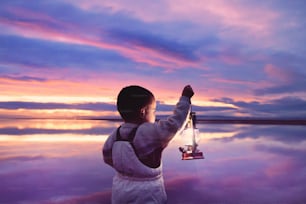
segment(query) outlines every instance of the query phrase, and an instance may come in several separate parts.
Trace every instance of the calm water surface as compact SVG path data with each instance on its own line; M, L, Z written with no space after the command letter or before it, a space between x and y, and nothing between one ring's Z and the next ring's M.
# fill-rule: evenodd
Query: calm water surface
M223 124L198 124L201 139L199 147L205 154L205 160L182 161L177 147L184 145L184 139L178 136L173 140L164 153L163 161L165 182L169 203L177 204L200 203L306 203L306 126L241 125ZM56 120L0 120L0 204L51 203L110 203L112 175L114 175L114 171L102 162L101 148L106 138L121 123L106 121Z

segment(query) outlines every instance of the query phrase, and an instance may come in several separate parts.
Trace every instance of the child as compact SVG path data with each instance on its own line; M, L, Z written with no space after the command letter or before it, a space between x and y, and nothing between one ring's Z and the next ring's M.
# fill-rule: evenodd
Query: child
M103 155L104 161L116 170L116 174L113 179L112 196L112 203L137 203L141 204L150 203L166 203L167 199L162 174L162 166L161 162L162 152L166 147L170 141L185 123L190 111L190 100L194 93L190 85L184 87L182 94L176 106L172 115L165 120L161 120L155 123L155 116L156 102L152 93L148 90L139 86L129 86L122 89L119 94L117 100L117 108L124 122L118 129L109 136L104 145L103 150Z

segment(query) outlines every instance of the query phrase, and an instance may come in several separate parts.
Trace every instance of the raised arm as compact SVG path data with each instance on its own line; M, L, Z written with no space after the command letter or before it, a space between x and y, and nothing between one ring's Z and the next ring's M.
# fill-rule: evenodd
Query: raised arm
M183 126L186 122L186 120L189 115L191 103L191 98L194 94L193 90L190 85L184 87L180 98L173 111L173 114L166 119L161 120L154 124L145 124L141 126L139 134L142 134L135 140L135 144L140 150L140 152L147 152L147 150L152 150L157 148L161 148L163 149L167 146L169 142Z

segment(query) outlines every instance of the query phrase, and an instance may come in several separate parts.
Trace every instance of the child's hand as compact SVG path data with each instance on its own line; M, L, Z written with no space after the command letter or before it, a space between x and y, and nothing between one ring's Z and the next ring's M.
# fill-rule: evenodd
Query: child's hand
M194 94L194 92L191 86L189 85L188 85L184 87L182 94L182 96L187 96L185 97L191 98Z

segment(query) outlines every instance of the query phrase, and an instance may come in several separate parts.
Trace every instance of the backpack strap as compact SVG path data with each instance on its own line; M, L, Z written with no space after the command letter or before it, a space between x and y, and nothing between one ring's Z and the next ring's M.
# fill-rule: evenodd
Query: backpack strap
M116 136L116 141L125 141L129 142L133 149L137 157L138 157L138 155L136 151L135 147L133 143L133 141L135 137L137 130L139 126L136 127L132 129L132 130L129 134L127 138L128 139L123 139L120 133L120 130L121 126L117 129Z

